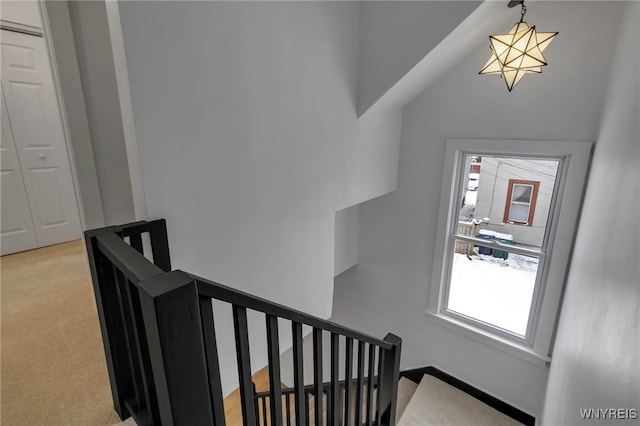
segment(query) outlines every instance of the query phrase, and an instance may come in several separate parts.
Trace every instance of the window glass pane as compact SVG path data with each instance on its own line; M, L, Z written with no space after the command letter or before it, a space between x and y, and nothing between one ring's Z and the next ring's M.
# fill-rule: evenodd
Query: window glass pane
M452 265L447 310L455 312L506 330L521 336L525 336L538 268L538 258L517 254L504 250L499 250L476 246L472 244L457 240ZM465 250L474 255L463 254Z
M531 249L540 249L543 244L559 163L558 159L546 159L473 154L468 152L463 159L463 172L458 194L459 206L458 216L459 220L457 227L451 233L478 238L480 229L509 235L513 244ZM537 191L532 184L513 183L514 180L536 182ZM512 189L509 195L510 181ZM530 206L534 207L530 215Z
M529 208L529 204L524 204L512 203L510 208L509 217L510 220L521 222L528 222Z
M532 189L533 187L530 185L525 185L515 184L513 188L512 200L519 202L529 203L531 199Z
M454 234L448 294L445 309L524 337L526 333L539 265L538 257L517 254L509 250L509 245L540 251L544 245L544 238L560 160L465 154L463 166L463 179L459 187L459 220L455 229L450 230ZM480 244L456 239L455 235L471 237L503 244L498 249Z

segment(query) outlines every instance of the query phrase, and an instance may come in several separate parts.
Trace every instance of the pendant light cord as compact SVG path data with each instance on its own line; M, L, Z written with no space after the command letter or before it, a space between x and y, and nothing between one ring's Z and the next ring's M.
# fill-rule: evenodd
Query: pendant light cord
M521 17L520 22L522 23L524 21L524 17L526 13L526 7L524 3L524 1L522 1L521 6L522 7L521 12Z

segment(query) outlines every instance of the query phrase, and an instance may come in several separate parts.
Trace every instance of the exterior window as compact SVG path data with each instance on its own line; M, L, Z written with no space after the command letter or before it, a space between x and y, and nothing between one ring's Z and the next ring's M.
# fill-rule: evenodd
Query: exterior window
M540 182L523 180L509 179L508 191L506 196L507 201L503 218L504 222L530 226L532 226L535 211L536 203Z
M562 158L515 157L497 153L483 156L483 162L478 174L469 173L469 177L478 175L473 194L469 184L466 188L456 186L453 190L456 199L464 199L464 204L459 208L448 237L452 243L446 257L449 270L449 280L445 285L444 310L464 321L471 321L518 339L526 339L528 331L535 320L535 301L543 281L537 277L545 275L547 242L550 235L546 231L552 221L550 207L556 195L558 172L562 166ZM540 215L544 218L540 229L531 228L540 182L536 179L546 177L545 189L550 202L540 206ZM461 154L461 165L469 162L478 155L474 152ZM492 218L494 209L499 212L499 205L504 205L506 200L505 220L500 216ZM473 203L472 214L468 206ZM467 245L460 251L460 244Z
M518 348L531 356L547 359L570 250L565 241L572 241L580 200L575 194L582 193L590 149L590 143L567 142L556 145L539 141L529 145L524 141L492 141L448 140L445 164L450 180L443 182L440 205L439 229L428 313L434 320L468 332L473 332L500 345Z

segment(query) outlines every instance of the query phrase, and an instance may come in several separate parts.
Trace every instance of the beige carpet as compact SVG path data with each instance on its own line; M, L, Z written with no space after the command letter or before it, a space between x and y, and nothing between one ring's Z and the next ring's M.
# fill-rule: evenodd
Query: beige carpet
M424 375L420 383L414 393L398 423L398 426L454 425L483 426L514 426L522 424L456 388L430 375Z
M4 426L77 425L87 426L136 425L131 418L122 423L114 411L88 264L82 240L6 256L0 258L0 401L0 424ZM225 399L225 413L228 426L241 425L240 400L237 390ZM252 377L259 391L268 389L268 372L262 370Z
M418 386L416 383L404 377L401 377L398 384L398 390L396 414L396 421L398 421L401 417L409 403Z
M0 342L1 354L1 422L3 426L20 425L110 425L120 421L113 408L90 276L82 241L75 241L41 249L2 257L0 261L1 273L1 328Z

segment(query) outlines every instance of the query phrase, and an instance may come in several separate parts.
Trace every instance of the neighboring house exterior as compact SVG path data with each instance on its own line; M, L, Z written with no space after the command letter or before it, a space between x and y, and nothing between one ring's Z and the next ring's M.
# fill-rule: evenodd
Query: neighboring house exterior
M514 243L539 247L543 240L558 167L558 161L552 160L482 157L475 210L475 217L480 219L489 217L490 221L486 228L502 233L512 235Z

